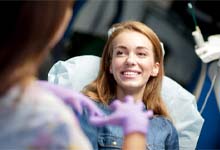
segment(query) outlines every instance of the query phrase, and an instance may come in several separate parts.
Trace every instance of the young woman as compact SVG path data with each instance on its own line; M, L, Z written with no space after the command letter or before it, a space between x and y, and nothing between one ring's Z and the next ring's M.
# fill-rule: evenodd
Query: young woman
M115 99L123 100L126 95L132 95L136 102L143 101L146 109L153 110L154 116L150 121L150 127L148 131L146 146L149 149L155 149L160 150L167 149L178 150L179 148L177 131L169 119L169 116L160 95L161 89L162 78L164 74L163 61L163 53L160 42L156 34L148 27L140 22L132 21L128 21L113 25L113 26L109 31L109 36L102 55L100 70L98 76L95 81L90 84L84 89L83 93L95 101L100 108L107 114L112 113L107 106ZM91 139L94 149L106 149L110 148L114 149L121 148L122 144L123 135L120 128L112 126L108 126L100 128L90 126L87 122L87 114L86 111L81 119L81 123L87 135ZM137 122L133 121L133 126L135 126Z

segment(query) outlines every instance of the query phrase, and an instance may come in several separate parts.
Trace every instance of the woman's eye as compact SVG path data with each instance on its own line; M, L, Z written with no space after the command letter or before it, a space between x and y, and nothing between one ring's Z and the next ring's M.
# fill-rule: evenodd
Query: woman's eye
M139 52L138 55L143 57L146 56L147 56L147 54L142 52Z
M118 56L120 56L124 54L122 51L117 51L116 54Z

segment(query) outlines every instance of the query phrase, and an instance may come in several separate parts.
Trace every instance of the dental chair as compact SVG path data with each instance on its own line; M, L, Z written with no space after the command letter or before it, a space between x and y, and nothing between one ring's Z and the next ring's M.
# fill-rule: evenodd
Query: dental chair
M191 150L195 149L200 133L204 121L197 109L196 100L194 96L183 88L176 82L170 78L164 75L162 86L162 97L167 107L172 119L175 126L178 132L180 149L183 150ZM99 68L100 58L96 56L90 55L85 55L83 56L77 56L65 61L59 61L55 64L53 66L49 72L48 77L48 81L52 83L56 84L72 89L76 91L81 91L83 87L94 80L98 74Z

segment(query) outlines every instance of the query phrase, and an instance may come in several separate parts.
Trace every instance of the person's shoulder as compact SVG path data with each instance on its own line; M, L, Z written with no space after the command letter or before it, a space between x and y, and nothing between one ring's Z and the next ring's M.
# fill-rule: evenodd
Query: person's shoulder
M78 147L82 149L91 149L90 143L89 142L82 131L77 118L73 111L71 107L67 105L60 99L53 94L46 90L40 87L34 85L34 86L30 87L29 92L29 94L33 92L35 97L36 98L32 98L32 104L34 103L36 104L32 107L39 110L33 112L32 115L34 114L36 116L32 120L33 123L34 121L39 123L39 128L41 125L43 131L47 132L48 136L52 136L54 144L61 144L61 146L64 142L64 146L74 146Z
M173 124L170 120L163 116L156 115L150 119L150 122L151 126L155 126L155 125L161 128L162 128L172 131L176 132L176 129Z
M71 124L76 124L75 114L73 112L71 108L64 104L64 102L60 99L48 91L34 84L32 85L26 89L23 95L22 100L20 107L26 108L26 113L34 115L36 120L39 116L39 118L42 118L42 120L49 121L54 122L52 123L59 122L65 122Z
M13 138L17 141L9 140L9 145L14 144L18 144L23 141L27 141L23 144L34 147L35 143L44 144L42 140L46 140L45 146L58 147L62 149L73 146L79 147L82 149L92 149L87 139L81 130L78 121L70 107L69 107L51 93L35 85L29 85L23 90L17 90L18 92L16 95L17 99L15 107L17 109L10 109L11 113L7 114L4 117L5 124L1 125L1 126L6 134L2 134L0 137L6 135L11 135L15 137L18 136L22 138ZM22 136L20 134L22 130ZM10 125L7 123L10 122ZM12 113L13 115L11 118Z

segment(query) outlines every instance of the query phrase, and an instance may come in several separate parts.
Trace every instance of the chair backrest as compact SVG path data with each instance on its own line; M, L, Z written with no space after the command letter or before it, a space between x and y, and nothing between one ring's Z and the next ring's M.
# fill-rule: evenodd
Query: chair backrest
M164 101L173 120L174 124L177 129L179 137L180 149L184 150L187 149L195 149L200 133L202 126L204 121L197 109L196 101L195 97L176 82L170 78L165 75L163 79L162 90L162 97ZM53 66L49 72L48 77L49 82L70 88L76 91L80 91L83 87L95 79L97 75L99 70L100 58L96 56L88 55L78 56L65 61L59 61L55 64Z

